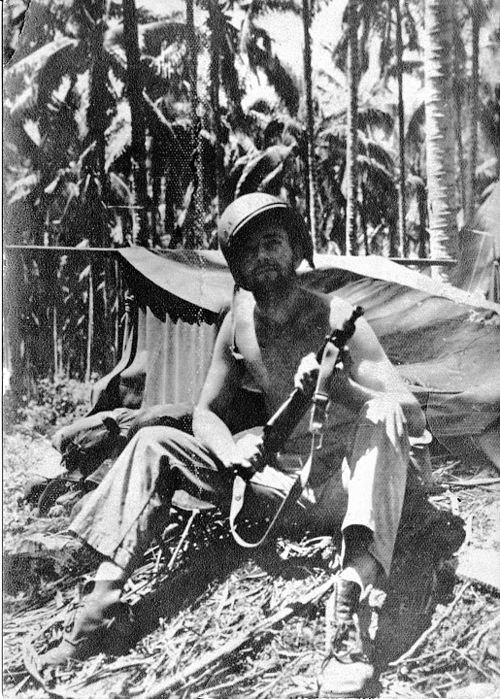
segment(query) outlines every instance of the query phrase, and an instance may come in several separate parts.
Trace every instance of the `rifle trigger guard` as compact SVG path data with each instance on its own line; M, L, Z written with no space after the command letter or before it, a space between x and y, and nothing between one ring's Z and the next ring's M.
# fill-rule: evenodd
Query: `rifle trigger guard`
M255 468L251 467L252 468L244 468L240 466L231 466L230 469L235 477L237 476L241 477L244 481L250 481L253 476L257 472Z

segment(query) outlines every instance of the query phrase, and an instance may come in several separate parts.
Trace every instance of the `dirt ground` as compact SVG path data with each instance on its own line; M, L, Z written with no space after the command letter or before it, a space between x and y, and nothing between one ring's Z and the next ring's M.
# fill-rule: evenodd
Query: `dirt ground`
M131 649L121 656L99 656L43 676L44 687L26 671L24 660L30 664L30 649L40 650L57 641L68 606L97 563L93 555L61 533L67 524L71 500L55 506L48 517L36 518L32 507L22 504L22 494L32 471L57 465L58 457L46 439L23 430L4 436L4 697L15 697L173 697L194 699L314 697L317 693L316 676L322 663L325 635L324 598L309 604L306 600L331 579L336 563L334 543L328 538L300 539L281 537L251 557L234 544L221 520L200 513L191 523L187 516L178 517L161 548L155 544L127 588L125 598L134 611L136 634ZM372 593L362 621L373 630L378 625L376 661L380 668L381 697L453 697L465 699L500 696L500 513L497 505L500 488L496 473L440 456L433 459L433 509L417 511L427 525L424 535L407 528L400 544L383 607L381 593ZM464 522L459 552L449 556L445 547L454 548L457 516ZM191 527L181 547L177 547L187 523Z

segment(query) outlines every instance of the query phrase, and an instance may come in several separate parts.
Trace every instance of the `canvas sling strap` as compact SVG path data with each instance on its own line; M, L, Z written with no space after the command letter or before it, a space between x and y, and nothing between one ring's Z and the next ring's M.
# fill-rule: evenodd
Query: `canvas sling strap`
M265 541L278 522L291 511L307 485L312 468L315 452L321 448L323 430L326 423L328 402L328 385L346 340L353 334L355 321L363 312L358 307L342 330L327 337L323 346L317 356L320 366L316 387L312 396L298 395L300 389L296 389L264 428L264 435L276 416L287 410L287 405L298 398L306 408L312 400L313 408L311 412L310 431L312 436L310 455L260 538L252 542L247 541L238 533L236 521L244 505L244 498L247 485L253 474L251 469L237 470L234 478L229 520L231 532L236 542L241 546L247 548L257 547ZM269 379L261 357L257 341L253 319L253 310L255 303L252 295L241 290L236 290L233 299L232 314L234 347L237 347L248 368L254 379L262 387L266 386Z

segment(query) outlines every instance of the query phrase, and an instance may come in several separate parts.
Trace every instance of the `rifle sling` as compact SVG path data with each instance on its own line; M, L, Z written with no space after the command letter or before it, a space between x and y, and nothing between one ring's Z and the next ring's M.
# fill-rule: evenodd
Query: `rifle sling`
M231 532L236 542L241 546L245 548L255 548L261 545L265 541L280 519L290 510L300 497L307 484L311 470L314 447L314 437L313 440L311 454L275 513L267 528L261 538L254 542L250 542L244 539L237 531L236 524L236 520L243 507L245 491L247 486L248 480L236 474L233 484L232 500L230 509L229 522Z

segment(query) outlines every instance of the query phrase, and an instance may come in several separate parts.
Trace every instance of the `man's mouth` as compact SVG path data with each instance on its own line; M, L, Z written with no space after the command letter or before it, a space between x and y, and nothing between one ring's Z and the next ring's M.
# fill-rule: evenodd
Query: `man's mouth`
M259 266L256 270L256 274L266 273L273 272L277 272L278 268L274 265L261 265L263 266Z

